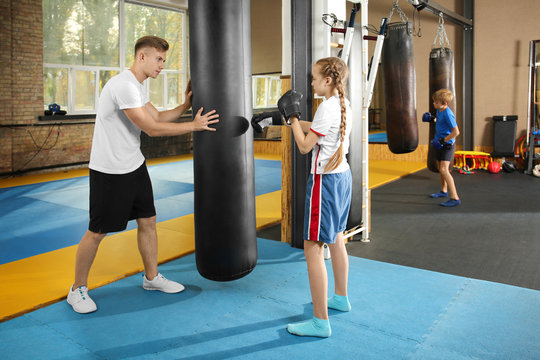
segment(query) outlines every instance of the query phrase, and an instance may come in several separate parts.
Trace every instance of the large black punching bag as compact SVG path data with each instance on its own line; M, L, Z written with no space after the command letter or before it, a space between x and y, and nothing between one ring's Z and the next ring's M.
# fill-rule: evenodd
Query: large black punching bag
M214 109L218 112L220 121L215 126L216 132L204 131L193 133L195 252L197 268L202 277L217 281L227 281L241 278L253 270L257 261L254 173L253 133L248 120L252 118L250 0L189 0L190 60L191 78L193 95L192 104L193 113L203 106L205 112Z
M400 22L388 24L386 37L384 43L382 54L386 108L386 129L388 141L388 146L391 152L398 154L413 152L418 147L418 128L416 108L416 75L412 36L412 24Z
M443 89L451 90L454 95L453 99L449 106L455 114L455 91L454 60L452 49L444 47L441 48L433 48L430 53L429 66L429 96L430 112L434 117L436 114L436 110L433 105L432 94L438 90ZM436 150L430 145L428 151L427 168L433 172L438 172L436 154ZM434 138L436 130L436 123L429 123L429 141Z

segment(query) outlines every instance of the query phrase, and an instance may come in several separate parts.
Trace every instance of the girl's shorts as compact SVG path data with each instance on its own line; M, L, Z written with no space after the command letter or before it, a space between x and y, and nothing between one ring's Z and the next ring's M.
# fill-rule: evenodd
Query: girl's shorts
M307 185L304 221L304 240L321 241L328 244L335 243L337 234L345 230L349 212L351 199L352 179L350 170L341 173L321 174L310 174Z
M129 220L143 218L148 218L156 215L153 196L153 191L151 182L145 162L138 169L130 173L124 174L108 174L90 169L90 215L89 230L96 233L107 233L125 230Z

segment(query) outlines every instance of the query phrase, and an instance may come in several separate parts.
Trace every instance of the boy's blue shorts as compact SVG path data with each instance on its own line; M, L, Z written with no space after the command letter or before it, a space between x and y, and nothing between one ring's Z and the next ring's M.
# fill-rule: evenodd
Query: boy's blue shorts
M304 221L304 240L321 241L328 244L335 244L337 233L345 231L350 207L352 186L352 178L350 170L341 173L323 174L310 174L307 185Z

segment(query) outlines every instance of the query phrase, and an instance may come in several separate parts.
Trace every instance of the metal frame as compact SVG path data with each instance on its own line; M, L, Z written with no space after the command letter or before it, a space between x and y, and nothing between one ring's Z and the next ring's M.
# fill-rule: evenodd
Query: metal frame
M464 26L463 34L462 51L462 115L463 119L462 132L463 149L467 151L473 150L474 122L473 123L474 115L474 75L473 71L474 67L474 33L471 19L471 25L467 27ZM473 19L474 17L474 0L463 0L463 12L466 17Z
M362 232L362 242L369 242L370 224L370 212L369 173L369 104L367 98L370 97L368 89L368 67L369 63L368 54L368 41L366 37L368 34L367 28L368 20L368 0L362 0L360 3L361 20L362 32L361 30L362 42L362 62L363 84L362 119L363 129L362 133L363 137L362 142L362 214L362 227L366 228ZM376 78L376 68L378 63L378 59L373 64L371 77Z
M535 154L535 142L537 138L540 138L539 130L536 121L536 107L535 103L536 81L537 72L536 68L540 67L540 63L536 63L536 54L537 44L540 44L540 40L531 40L529 44L529 73L528 96L527 128L526 145L527 162L525 172L527 174L532 174L535 163L536 160L540 160L540 156Z
M360 3L360 24L356 24L355 37L360 37L351 42L357 47L354 54L359 56L354 56L355 63L349 65L353 70L359 61L360 65L355 71L361 75L357 85L353 85L353 77L351 76L349 80L350 92L349 96L361 99L361 110L359 114L361 122L360 133L360 137L354 141L361 141L361 149L360 153L361 167L361 201L362 203L361 224L352 224L353 227L346 230L345 238L351 238L356 234L361 233L361 242L369 242L370 226L370 215L369 210L370 206L369 179L369 143L368 139L369 127L368 113L374 81L377 71L375 66L368 77L368 31L366 25L368 22L368 0L359 0L354 3ZM384 34L378 37L374 55L373 64L378 64L380 53L384 39ZM350 23L347 32L351 28Z
M464 14L465 16L460 15L448 9L433 1L429 0L407 0L419 10L425 9L436 15L443 13L445 20L447 20L457 24L465 28L472 28L472 18L466 18L467 14Z

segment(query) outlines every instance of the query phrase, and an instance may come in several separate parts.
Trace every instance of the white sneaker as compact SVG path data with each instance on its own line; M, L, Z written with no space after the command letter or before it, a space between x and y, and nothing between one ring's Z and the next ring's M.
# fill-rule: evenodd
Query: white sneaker
M90 298L88 294L88 290L86 286L82 286L73 290L73 287L71 287L67 296L67 301L72 307L75 312L80 313L88 313L93 312L97 310L97 306L95 302Z
M159 273L153 280L148 280L144 274L143 277L143 288L146 290L158 290L167 293L177 293L182 291L185 289L184 286L177 282L172 281L167 279Z

